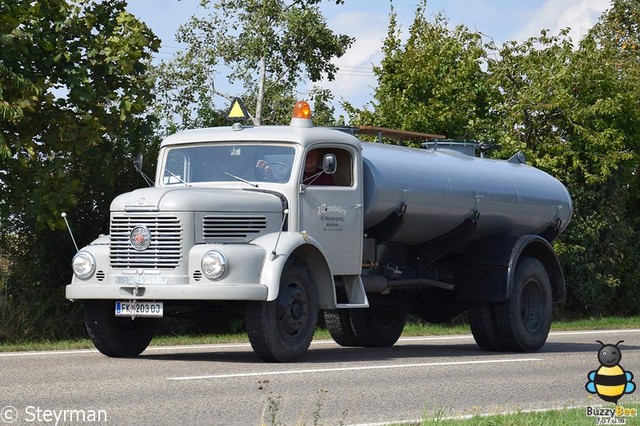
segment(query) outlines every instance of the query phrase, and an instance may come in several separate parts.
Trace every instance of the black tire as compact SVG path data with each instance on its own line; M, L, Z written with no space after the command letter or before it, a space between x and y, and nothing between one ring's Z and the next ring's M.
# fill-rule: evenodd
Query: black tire
M406 312L402 309L390 306L371 304L369 308L357 309L352 309L350 315L352 328L356 337L361 344L366 347L390 347L394 345L402 333L406 319Z
M545 267L539 260L529 257L524 257L518 264L515 275L512 293L509 300L495 305L495 311L496 327L505 350L519 352L533 352L538 350L544 345L549 332L552 316L552 293L550 280Z
M157 320L148 318L139 318L115 317L115 301L109 300L85 300L84 305L85 327L95 347L103 354L110 357L136 357L146 349L154 336Z
M362 345L354 333L351 323L350 310L348 309L341 309L339 310L324 311L324 317L326 326L332 337L337 344L347 347L358 347Z
M262 359L269 362L293 362L299 360L306 352L312 339L316 326L319 309L316 287L305 265L294 259L289 259L283 271L277 299L270 302L252 302L247 304L245 321L250 342L255 353Z
M494 304L487 302L477 302L472 304L469 310L469 319L472 333L476 342L481 349L488 351L503 351L503 345L497 330L496 326L494 310Z

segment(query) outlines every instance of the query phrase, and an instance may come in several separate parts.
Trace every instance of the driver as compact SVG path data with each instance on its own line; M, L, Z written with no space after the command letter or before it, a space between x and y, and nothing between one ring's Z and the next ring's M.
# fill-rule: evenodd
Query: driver
M259 159L256 165L256 166L258 178L263 181L272 181L274 180L273 175L268 164L263 159Z
M332 176L324 172L320 165L320 154L318 150L312 150L307 155L305 163L305 168L302 183L306 185L321 185L330 186L335 184Z
M275 162L269 163L263 159L257 161L255 168L256 170L256 179L266 182L276 182L280 183L285 182L289 179L290 166L282 162L277 161Z

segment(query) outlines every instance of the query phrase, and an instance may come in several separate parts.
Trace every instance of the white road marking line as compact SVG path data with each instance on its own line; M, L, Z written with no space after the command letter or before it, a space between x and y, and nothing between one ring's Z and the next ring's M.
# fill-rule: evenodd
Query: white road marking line
M249 348L250 344L239 343L237 344L201 344L172 346L150 346L144 351L147 352L168 351L175 350L200 349L213 349L236 348ZM27 356L50 355L61 355L84 354L91 354L100 353L95 349L81 349L77 350L39 351L17 352L12 352L0 353L0 357L16 357Z
M43 351L14 352L0 353L0 358L5 357L24 357L28 356L57 355L83 354L98 353L98 351L94 349L86 349L82 350L65 350Z
M552 336L575 335L603 334L610 334L629 333L640 332L640 329L618 329L614 330L608 329L610 330L596 330L574 331L564 331L552 332L548 335Z
M181 381L192 380L217 379L226 378L237 378L261 376L287 375L300 374L308 374L332 372L375 370L414 368L437 366L467 365L482 364L494 364L523 362L542 361L542 358L522 358L518 359L496 359L471 361L443 362L404 364L382 365L367 366L332 368L295 370L275 371L269 371L245 373L210 375L175 377L168 377L167 380Z
M165 346L150 346L144 352L149 352L198 349L208 349L249 348L251 344L245 343L238 343L236 344L201 344L187 345ZM94 349L80 349L78 350L29 351L23 352L0 352L0 358L7 357L43 356L58 355L94 354L99 352ZM636 333L640 332L640 329L617 329L613 330L596 330L551 332L548 336L581 335L596 335L607 334ZM425 341L452 340L458 340L473 339L473 335L462 335L401 337L398 342ZM315 340L310 344L315 345L336 345L333 340Z
M150 346L144 351L157 351L170 350L193 349L215 349L217 348L222 349L245 348L249 348L251 347L249 343L229 343L225 344L199 344L187 345L165 346Z

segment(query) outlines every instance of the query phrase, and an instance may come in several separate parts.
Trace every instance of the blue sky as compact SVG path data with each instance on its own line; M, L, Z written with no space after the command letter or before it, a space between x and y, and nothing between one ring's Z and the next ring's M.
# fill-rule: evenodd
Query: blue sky
M510 40L521 40L538 34L543 29L548 29L555 33L566 26L572 29L571 37L576 41L593 25L610 4L610 0L427 0L427 16L441 12L448 18L451 25L464 24L472 30L480 31L500 43ZM370 101L376 82L371 71L373 64L378 64L381 58L380 47L387 31L389 2L385 0L345 0L344 5L337 6L328 1L323 4L322 10L330 27L336 32L351 35L357 39L345 56L334 61L341 68L334 82L321 84L332 90L338 102L343 99L359 107ZM128 10L148 24L163 42L157 60L168 60L181 46L173 39L177 28L195 14L202 15L203 11L199 6L199 0L129 0ZM404 34L413 20L417 0L395 0L393 4ZM220 98L220 108L224 108L226 100Z

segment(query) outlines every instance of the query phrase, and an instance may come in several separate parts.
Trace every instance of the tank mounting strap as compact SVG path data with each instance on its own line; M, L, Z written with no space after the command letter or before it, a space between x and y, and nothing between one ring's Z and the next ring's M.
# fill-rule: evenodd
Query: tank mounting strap
M556 218L544 231L539 234L544 239L551 243L560 235L562 222L560 218Z
M403 201L395 210L379 223L366 230L365 232L367 236L375 239L377 244L381 244L392 238L400 229L404 223L404 216L408 205Z

